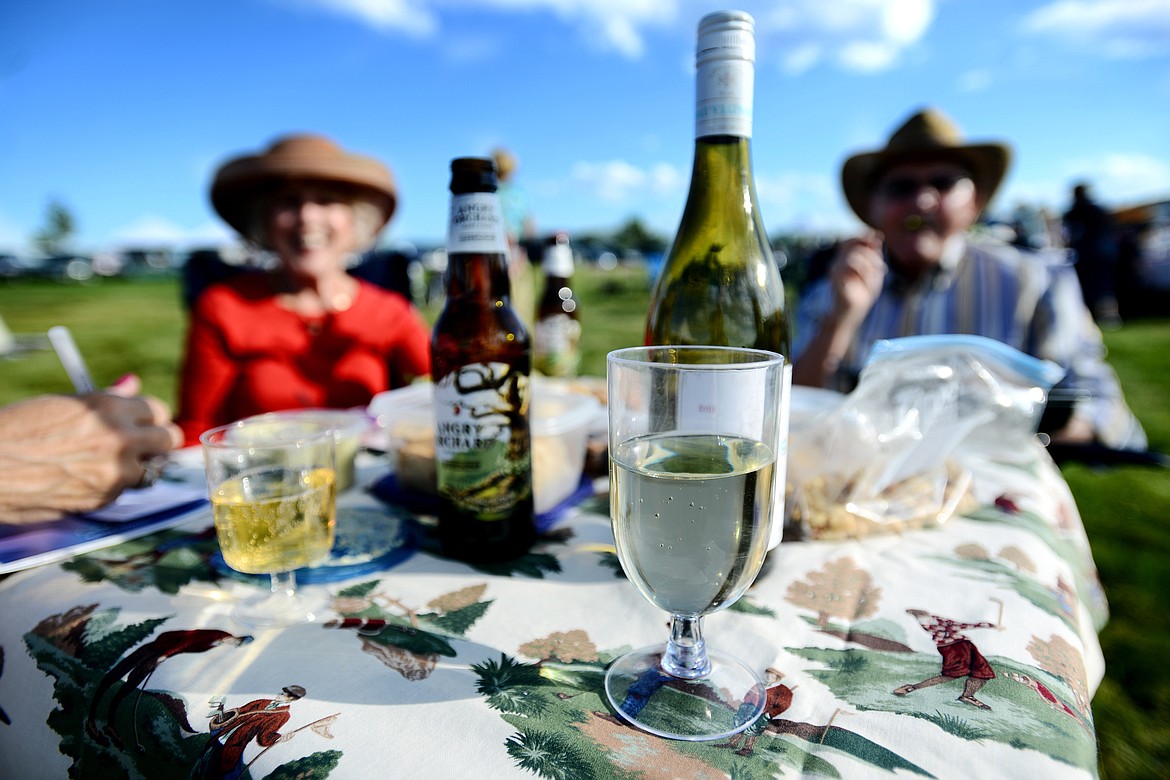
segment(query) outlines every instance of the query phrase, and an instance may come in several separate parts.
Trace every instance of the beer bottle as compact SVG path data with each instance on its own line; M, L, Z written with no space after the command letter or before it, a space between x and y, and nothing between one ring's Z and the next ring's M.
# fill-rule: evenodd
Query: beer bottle
M498 197L495 164L488 158L460 158L452 160L446 301L432 332L432 374L434 382L437 484L441 507L438 520L438 535L442 554L468 561L485 562L509 560L527 551L535 538L529 417L531 347L529 336L511 303L507 261L508 246Z
M544 276L544 290L538 306L535 326L534 352L536 370L547 376L570 377L577 375L580 363L580 342L581 327L578 317L578 303L571 288L574 262L568 234L558 233L545 244L541 263Z

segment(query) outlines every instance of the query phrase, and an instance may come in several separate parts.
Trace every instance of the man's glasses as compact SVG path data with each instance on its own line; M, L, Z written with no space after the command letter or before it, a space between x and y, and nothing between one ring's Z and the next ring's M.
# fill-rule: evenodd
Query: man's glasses
M944 195L950 192L959 183L970 179L969 175L962 173L945 173L922 179L905 176L894 176L884 180L879 187L881 194L888 199L897 200L905 200L916 196L923 187L929 187L940 195Z

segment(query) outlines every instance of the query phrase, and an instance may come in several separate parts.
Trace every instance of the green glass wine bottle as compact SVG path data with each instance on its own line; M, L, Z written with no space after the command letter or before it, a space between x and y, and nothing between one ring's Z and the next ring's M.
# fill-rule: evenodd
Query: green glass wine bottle
M645 337L647 345L678 344L719 345L768 349L788 356L790 338L783 283L763 225L753 179L750 144L751 140L755 50L752 18L744 12L726 11L709 14L700 21L698 33L696 97L696 137L691 185L681 222L651 297Z
M646 345L708 345L759 348L790 356L790 330L784 287L761 217L752 173L751 146L755 48L753 17L741 11L721 11L704 16L698 24L697 49L695 150L690 188L680 225L651 295L645 333ZM778 497L783 497L787 448L787 399L792 369L785 367L786 387L777 457ZM781 521L774 522L771 547L779 543Z

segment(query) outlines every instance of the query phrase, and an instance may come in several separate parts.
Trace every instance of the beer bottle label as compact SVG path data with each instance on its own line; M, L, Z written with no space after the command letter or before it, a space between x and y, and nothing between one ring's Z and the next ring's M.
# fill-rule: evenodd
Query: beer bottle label
M495 193L475 192L465 194L453 195L451 199L447 249L448 253L473 253L484 254L505 253L509 251L499 199Z
M576 376L580 362L579 344L581 332L580 322L565 314L555 314L541 318L536 322L534 330L534 359L537 370L548 376L567 377Z
M441 378L434 387L436 426L435 441L438 491L457 508L484 520L504 519L531 494L531 454L528 420L529 378L503 363L492 362L465 365Z

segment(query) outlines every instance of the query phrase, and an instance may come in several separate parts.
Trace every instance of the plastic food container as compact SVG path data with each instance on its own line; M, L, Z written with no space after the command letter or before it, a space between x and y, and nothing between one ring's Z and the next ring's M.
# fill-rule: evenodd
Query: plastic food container
M333 431L335 438L336 466L336 488L338 492L344 491L353 485L355 480L355 461L364 435L374 426L374 420L361 408L348 409L309 408L276 412L259 415L249 419L271 420L275 422L298 422L305 421L327 425Z
M561 390L550 384L533 382L530 421L532 452L535 513L542 514L554 508L577 490L584 469L589 432L604 411L599 402L589 395ZM433 388L429 383L418 383L407 387L379 394L371 402L368 411L387 436L387 451L401 489L430 494L436 493Z

